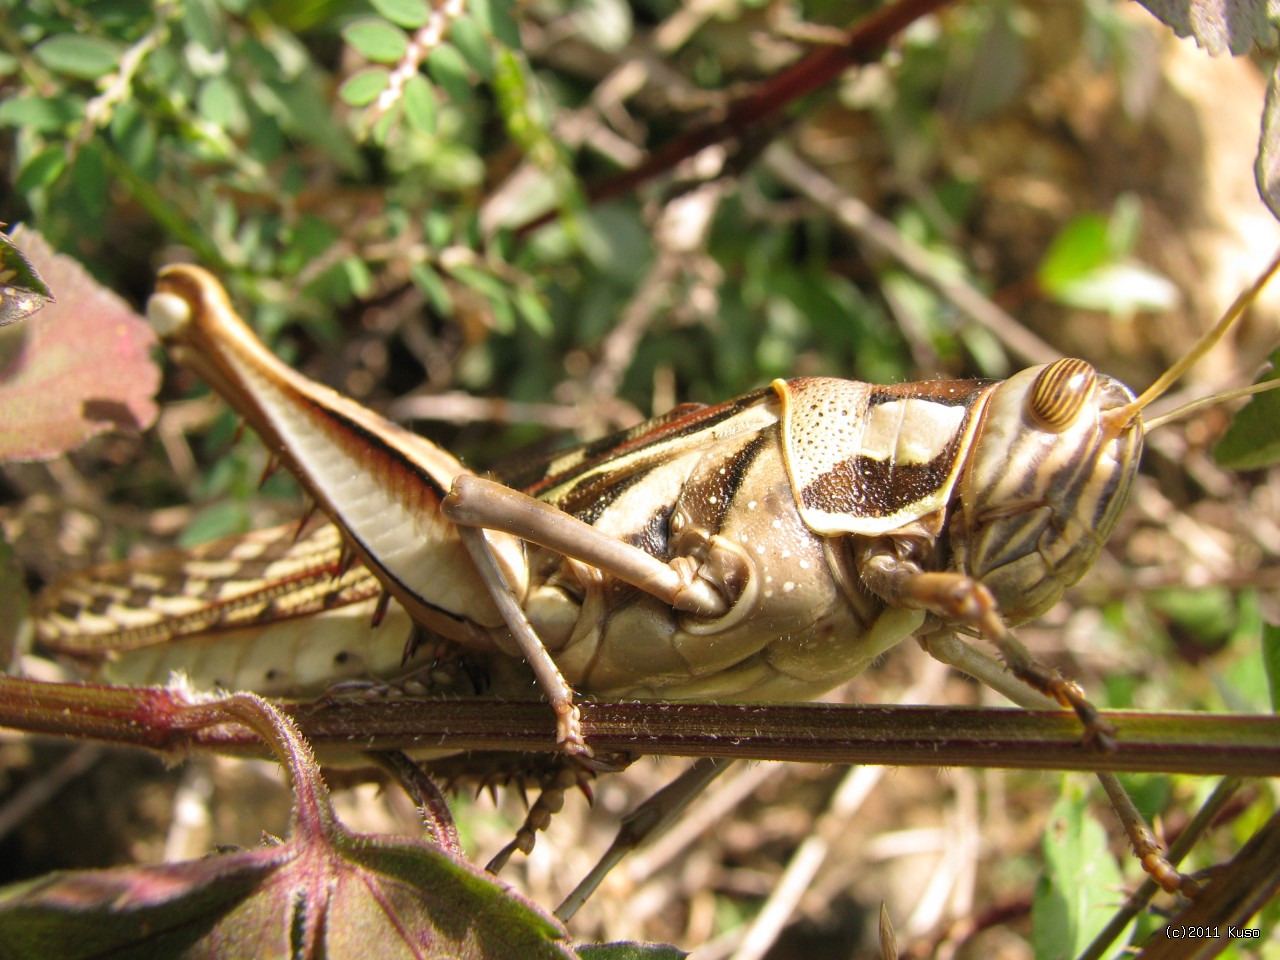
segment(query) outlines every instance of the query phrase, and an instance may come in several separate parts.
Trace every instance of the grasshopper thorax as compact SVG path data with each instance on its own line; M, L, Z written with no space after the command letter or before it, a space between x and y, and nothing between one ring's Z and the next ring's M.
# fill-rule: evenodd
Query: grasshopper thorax
M950 528L952 567L981 581L993 594L1007 622L1018 623L1039 615L1057 602L1065 588L1079 580L1091 566L1114 527L1131 491L1142 448L1143 430L1140 416L1131 416L1118 426L1112 413L1133 403L1134 395L1124 384L1100 373L1084 361L1069 358L1023 371L992 389L957 488Z

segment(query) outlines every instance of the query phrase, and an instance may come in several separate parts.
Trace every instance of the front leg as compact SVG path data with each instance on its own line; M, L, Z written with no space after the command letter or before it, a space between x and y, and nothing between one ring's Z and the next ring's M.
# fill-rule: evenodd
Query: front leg
M1076 712L1085 728L1085 740L1103 749L1111 748L1113 731L1101 718L1078 684L1037 660L1004 624L993 596L985 586L973 578L960 573L923 571L916 562L895 552L891 541L877 541L860 553L859 566L861 579L869 590L890 605L913 609L924 609L950 624L972 627L993 644L1011 673L1024 683Z

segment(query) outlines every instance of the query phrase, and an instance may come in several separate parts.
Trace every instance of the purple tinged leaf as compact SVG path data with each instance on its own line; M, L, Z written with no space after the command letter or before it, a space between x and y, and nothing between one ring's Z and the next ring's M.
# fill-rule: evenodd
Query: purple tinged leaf
M1151 13L1168 26L1180 37L1194 37L1198 45L1215 57L1227 51L1236 56L1244 54L1255 44L1269 47L1274 41L1274 29L1267 17L1267 0L1160 0L1139 0Z
M1262 119L1262 131L1255 166L1255 178L1260 195L1275 217L1280 218L1280 64L1273 71L1269 82Z
M13 341L0 345L0 460L44 460L60 456L107 429L140 430L152 424L157 412L153 398L159 386L160 372L149 356L156 340L147 323L116 295L99 284L72 258L54 253L37 232L19 226L11 236L59 299L5 334L23 338L10 353Z
M60 960L165 956L187 960L352 957L454 958L463 960L573 960L565 929L558 921L490 875L433 843L418 839L362 836L350 833L337 821L312 751L291 721L258 697L242 694L185 707L188 722L218 723L233 719L265 737L288 770L296 798L291 836L285 843L175 864L60 873L0 890L0 956L56 957Z

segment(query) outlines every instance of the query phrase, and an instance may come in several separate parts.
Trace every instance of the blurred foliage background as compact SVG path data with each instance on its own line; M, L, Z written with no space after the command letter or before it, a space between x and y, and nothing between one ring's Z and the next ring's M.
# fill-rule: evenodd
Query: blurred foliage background
M886 383L937 375L998 377L1031 362L1076 353L1139 388L1177 357L1269 257L1280 235L1251 181L1265 81L1256 62L1208 58L1131 5L977 0L918 18L880 54L798 98L779 82L789 68L844 40L871 5L705 0L468 0L88 2L0 1L0 221L29 223L111 289L140 305L160 264L189 258L215 271L272 347L308 374L421 429L474 465L500 467L530 450L598 435L686 401L715 402L779 377L824 373ZM1269 474L1225 475L1207 454L1226 417L1214 411L1155 435L1139 495L1100 571L1025 638L1113 706L1270 709L1256 648L1261 619L1276 620L1277 487ZM915 950L964 946L975 956L1031 956L1029 912L1041 828L1059 787L1046 777L910 772L864 815L771 958L870 947L874 900L888 897ZM253 528L297 515L297 491L285 476L257 485L267 456L189 375L168 370L156 429L106 434L67 459L1 468L2 528L32 587L72 566ZM704 851L620 880L582 920L582 937L651 937L726 955L833 789L835 772L807 769L778 773ZM104 796L120 774L107 771L49 820L4 839L10 879L67 862L155 855L174 829L151 793ZM595 811L571 810L520 871L535 895L554 903L629 798L658 780L651 767L602 784ZM1249 381L1276 337L1274 312L1266 309L1196 371L1182 398ZM645 173L644 159L716 127L745 96L770 106L665 169ZM1202 784L1147 777L1134 783L1145 811L1183 820ZM870 702L907 687L925 666L908 650L848 694ZM948 888L914 900L952 836L973 834ZM484 807L464 829L492 851L511 824ZM10 744L0 774L11 787L30 776L31 745ZM1238 841L1274 804L1267 791L1229 830ZM219 825L254 837L264 822L243 809ZM117 824L93 842L67 842L98 816ZM981 695L954 677L936 697L965 702ZM0 336L0 362L19 355L21 330ZM224 770L205 792L247 796ZM158 776L163 798L190 785L173 773Z

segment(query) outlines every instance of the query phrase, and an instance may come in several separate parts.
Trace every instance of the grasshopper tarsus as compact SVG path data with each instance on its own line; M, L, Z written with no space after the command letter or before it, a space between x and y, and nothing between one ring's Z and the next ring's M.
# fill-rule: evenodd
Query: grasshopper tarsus
M556 713L557 743L561 750L568 756L589 759L594 756L594 752L588 744L582 731L581 711L577 705L571 702L553 704Z
M1162 852L1157 850L1142 856L1141 861L1143 869L1151 878L1158 885L1166 892L1172 894L1180 894L1190 899L1196 898L1203 891L1200 884L1194 877L1180 873L1166 858Z

